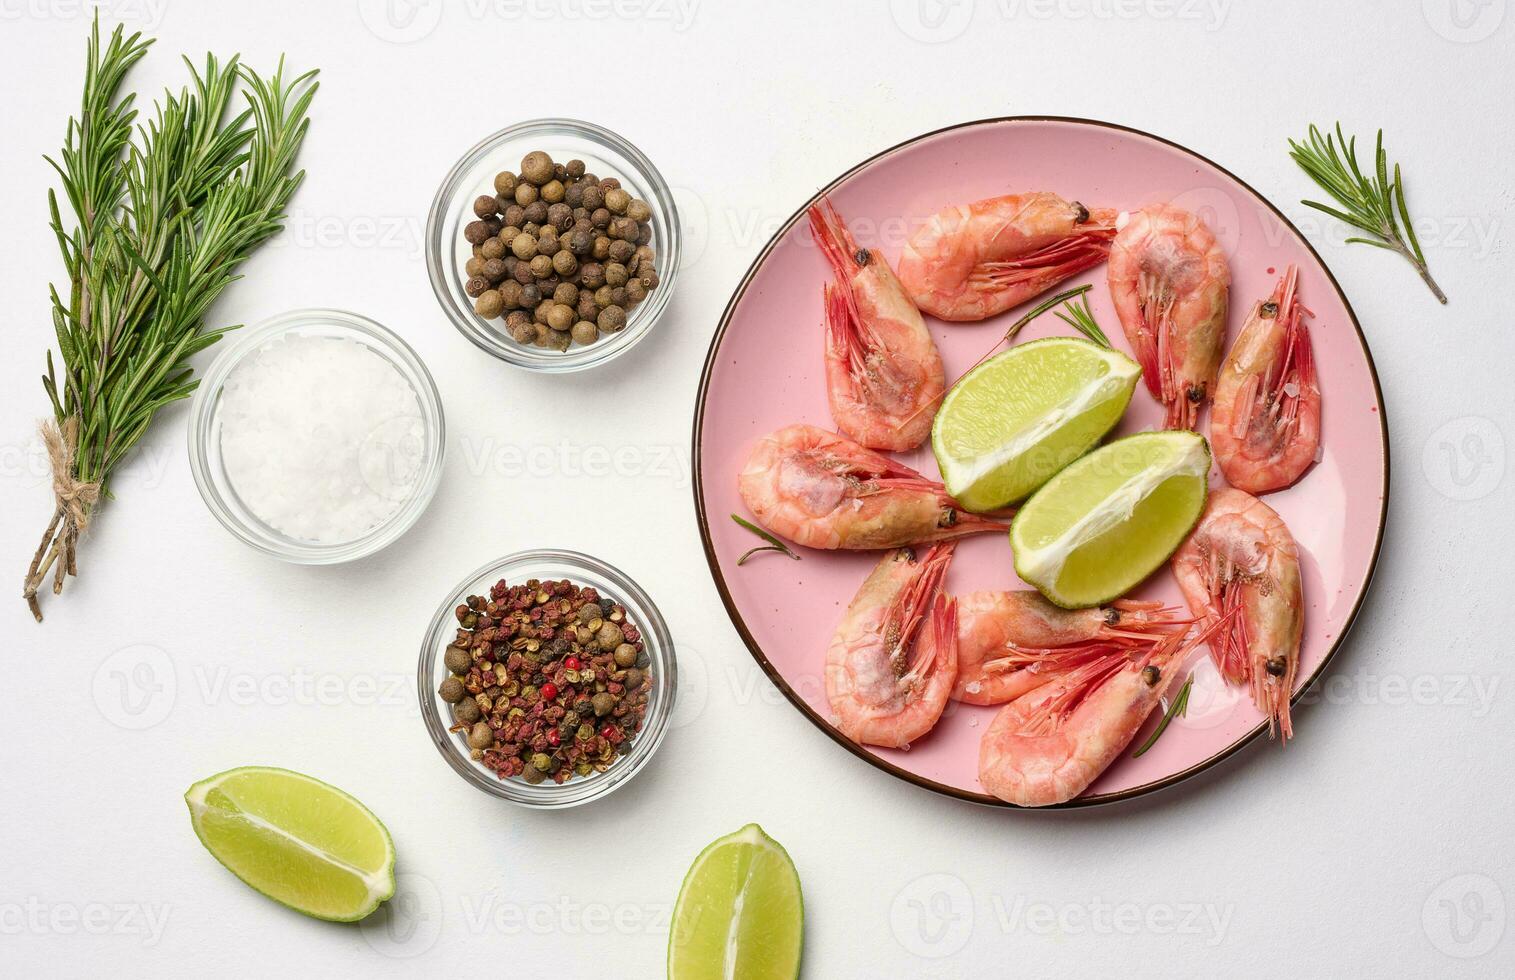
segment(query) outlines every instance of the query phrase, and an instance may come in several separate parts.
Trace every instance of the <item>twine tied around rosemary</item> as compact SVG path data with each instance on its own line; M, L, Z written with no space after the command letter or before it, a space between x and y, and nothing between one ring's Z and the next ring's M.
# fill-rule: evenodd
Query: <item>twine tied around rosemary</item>
M24 585L23 596L37 621L43 618L36 594L49 573L54 572L53 593L61 594L66 575L77 575L76 556L78 538L88 527L92 509L101 494L101 483L79 481L75 475L75 457L78 441L78 417L71 416L61 425L50 419L40 423L39 428L50 463L55 504L53 516L29 567Z

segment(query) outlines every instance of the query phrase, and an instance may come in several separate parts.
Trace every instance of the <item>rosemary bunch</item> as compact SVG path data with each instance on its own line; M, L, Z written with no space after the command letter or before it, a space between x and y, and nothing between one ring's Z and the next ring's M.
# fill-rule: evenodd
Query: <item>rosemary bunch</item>
M43 383L54 415L42 428L53 471L54 512L27 572L23 595L39 622L38 590L51 572L54 593L61 592L67 574L77 574L75 549L116 467L144 433L159 408L189 395L196 386L188 360L233 327L206 329L204 315L253 251L281 228L285 206L305 175L292 166L308 127L307 111L317 87L314 71L286 80L282 64L268 81L232 58L223 64L208 54L201 70L185 59L192 83L177 93L167 92L150 120L138 125L133 94L119 94L125 76L153 43L117 28L102 49L98 18L90 31L81 113L70 121L59 159L47 158L59 175L72 222L66 227L56 192L49 190L50 218L68 276L65 293L50 289L60 369L49 350ZM232 108L239 90L247 105L236 113Z
M1350 237L1345 241L1370 245L1398 253L1412 264L1438 301L1445 305L1448 299L1430 274L1424 254L1417 240L1407 207L1400 167L1396 162L1390 179L1381 128L1377 133L1373 176L1366 176L1359 165L1355 151L1355 137L1346 139L1338 122L1334 134L1324 134L1312 124L1305 142L1289 140L1291 156L1310 178L1339 204L1340 208L1309 200L1300 202L1338 219L1365 233L1367 237Z

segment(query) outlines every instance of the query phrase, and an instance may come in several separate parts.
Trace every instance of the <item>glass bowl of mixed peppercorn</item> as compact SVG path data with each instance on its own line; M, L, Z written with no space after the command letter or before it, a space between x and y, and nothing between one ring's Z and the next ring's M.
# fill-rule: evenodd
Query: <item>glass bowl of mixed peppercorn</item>
M478 570L455 589L437 612L422 648L418 680L425 724L444 758L462 777L485 791L515 803L546 808L564 808L597 799L625 783L647 763L664 735L676 692L676 665L668 628L649 597L620 571L592 557L568 551L539 550L512 555Z

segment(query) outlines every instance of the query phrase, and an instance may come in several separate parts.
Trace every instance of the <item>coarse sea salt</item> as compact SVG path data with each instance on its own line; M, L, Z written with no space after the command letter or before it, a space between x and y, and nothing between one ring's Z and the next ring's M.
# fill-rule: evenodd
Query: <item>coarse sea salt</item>
M345 338L287 335L246 357L230 374L222 390L220 405L222 459L228 479L240 499L258 518L280 532L303 542L326 545L353 541L388 520L413 493L426 449L425 427L416 391L392 363L364 344Z

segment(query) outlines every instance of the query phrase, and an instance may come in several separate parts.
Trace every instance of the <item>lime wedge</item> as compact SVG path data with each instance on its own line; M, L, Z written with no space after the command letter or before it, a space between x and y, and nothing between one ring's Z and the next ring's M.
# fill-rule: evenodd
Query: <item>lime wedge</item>
M1210 452L1204 437L1190 431L1144 432L1111 442L1063 470L1043 486L1021 509L1013 521L1010 534L1017 574L1057 605L1072 608L1100 605L1122 595L1148 576L1177 549L1200 516L1206 502Z
M803 904L798 874L786 851L756 824L751 824L712 843L701 852L685 876L672 917L668 953L668 977L672 980L793 980L799 973L803 935Z
M282 768L245 767L227 771L193 784L185 794L195 832L212 855L240 879L269 898L314 918L352 922L366 917L394 893L394 847L386 827L355 798L323 782Z
M1055 337L1018 345L969 371L947 392L933 424L932 445L948 492L966 509L979 512L995 510L1024 499L1055 474L1093 447L1123 416L1142 371L1137 363L1122 353L1077 338Z

